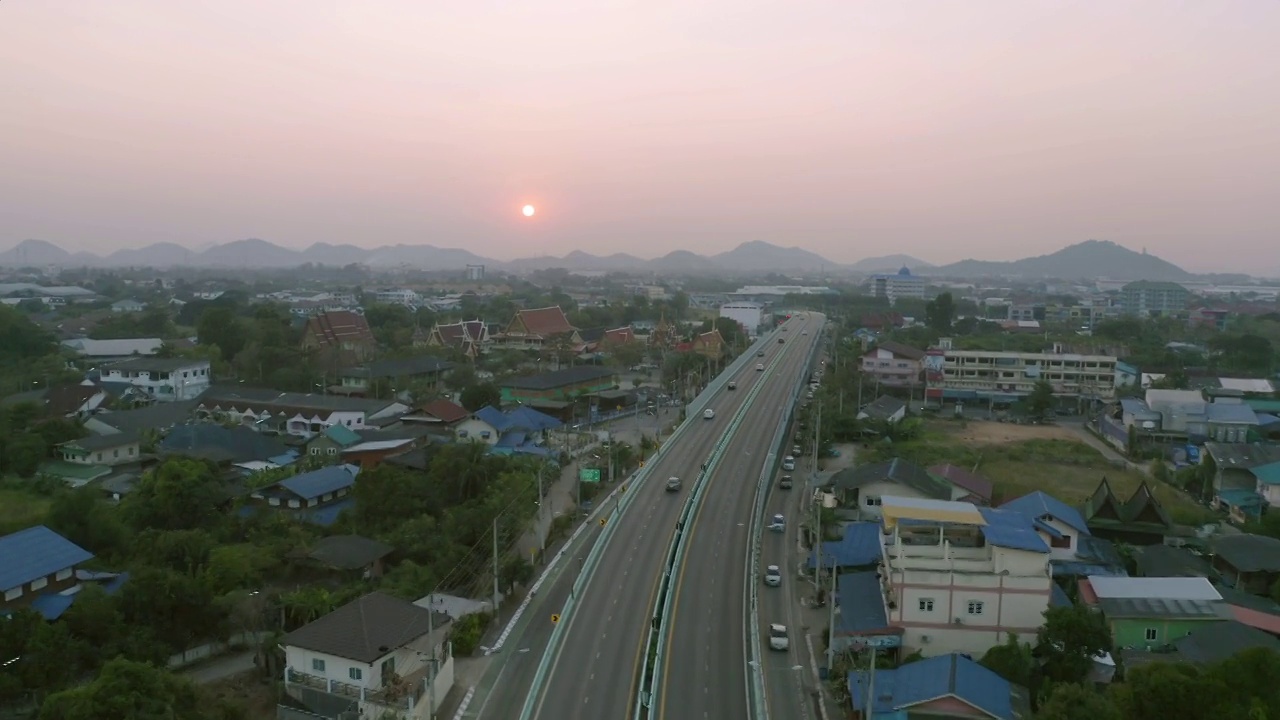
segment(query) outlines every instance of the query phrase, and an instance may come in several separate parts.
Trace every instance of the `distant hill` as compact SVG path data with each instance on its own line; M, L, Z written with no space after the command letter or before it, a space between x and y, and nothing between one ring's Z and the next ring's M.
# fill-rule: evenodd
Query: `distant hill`
M1074 279L1153 280L1177 281L1190 279L1192 274L1173 264L1153 255L1133 251L1110 241L1091 240L1069 246L1052 254L1005 262L993 261L966 260L925 270L918 274L962 278L1001 277Z
M4 252L0 253L0 265L11 267L53 265L65 266L71 264L72 255L58 246L46 241L30 239L23 241L13 248Z
M101 264L112 267L161 267L190 265L200 253L173 243L163 242L136 249L128 249L117 251L102 259Z
M866 258L848 266L848 269L858 272L869 273L877 273L896 272L902 267L908 267L913 273L935 267L929 263L908 255L900 254L894 254L885 256Z
M719 269L738 272L785 271L800 270L811 272L820 271L824 268L836 268L836 264L817 254L794 246L786 248L761 241L752 241L741 244L732 250L715 255L710 258Z

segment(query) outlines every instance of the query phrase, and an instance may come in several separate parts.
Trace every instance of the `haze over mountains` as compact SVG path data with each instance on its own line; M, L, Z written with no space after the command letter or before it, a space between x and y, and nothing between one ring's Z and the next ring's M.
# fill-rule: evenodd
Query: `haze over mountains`
M172 243L161 243L138 249L122 250L103 256L84 252L70 253L47 241L27 240L0 254L0 266L117 267L196 267L256 269L284 269L309 264L339 267L359 263L377 269L411 267L429 270L461 270L468 265L484 265L493 269L520 271L559 268L574 271L619 271L656 274L779 273L892 273L905 266L918 275L972 278L990 277L1075 279L1104 277L1119 280L1187 280L1194 275L1154 255L1136 252L1109 241L1088 240L1050 254L1011 261L966 260L937 267L910 256L898 254L864 259L852 264L838 264L803 248L780 246L761 241L746 242L729 251L705 257L683 249L649 260L622 253L601 257L579 250L562 257L545 256L503 261L483 257L466 250L428 245L396 245L367 249L349 245L315 244L303 250L293 250L256 238L213 245L198 251Z

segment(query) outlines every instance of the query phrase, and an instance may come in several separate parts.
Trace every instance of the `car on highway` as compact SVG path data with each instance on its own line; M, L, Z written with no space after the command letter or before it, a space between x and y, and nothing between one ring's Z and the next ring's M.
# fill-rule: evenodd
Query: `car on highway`
M772 518L771 524L768 527L769 530L776 532L784 532L786 525L784 516L781 514L775 514Z
M727 389L731 391L737 389L737 383L732 381L727 384Z
M779 487L782 489L791 489L793 486L793 477L790 475L784 475L780 478Z
M780 337L777 342L779 343L777 344L784 344L785 340L786 339Z
M802 331L802 335L806 335L808 334L807 329L806 331Z
M795 471L796 461L795 457L789 455L785 456L782 462L782 466L783 470L788 471Z
M765 356L765 351L761 350L760 349L757 353L757 357L761 357Z
M777 587L781 585L782 577L780 569L777 565L768 565L764 575L764 581L766 585L773 587Z
M786 626L781 624L770 624L769 639L770 648L774 650L783 651L788 650L789 646L789 640Z
M682 488L682 483L679 477L672 476L668 480L666 486L666 492L677 492Z
M703 418L707 420L713 419L715 417L715 413L713 409L708 408L703 411Z
M756 369L758 371L762 371L764 370L764 366L761 362L761 364L757 364Z

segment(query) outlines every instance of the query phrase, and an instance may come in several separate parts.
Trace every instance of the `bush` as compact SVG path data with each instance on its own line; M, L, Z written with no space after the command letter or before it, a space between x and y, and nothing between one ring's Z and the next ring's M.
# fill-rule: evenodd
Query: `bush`
M471 656L478 648L484 632L493 618L492 613L475 613L465 616L456 621L450 636L455 656Z

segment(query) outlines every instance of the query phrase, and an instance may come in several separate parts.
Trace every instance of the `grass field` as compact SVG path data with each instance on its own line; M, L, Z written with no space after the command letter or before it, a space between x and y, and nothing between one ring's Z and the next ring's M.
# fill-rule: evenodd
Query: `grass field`
M1017 426L998 423L933 421L926 424L922 438L876 449L877 454L899 456L925 466L948 463L977 472L991 480L995 486L997 503L1039 490L1044 491L1073 506L1078 506L1093 492L1104 476L1123 503L1144 479L1176 523L1194 525L1216 520L1213 512L1172 488L1143 473L1114 462L1085 442L1071 429L1054 426Z
M14 482L5 482L0 488L0 535L11 533L33 525L42 523L50 503L50 499L15 486Z

